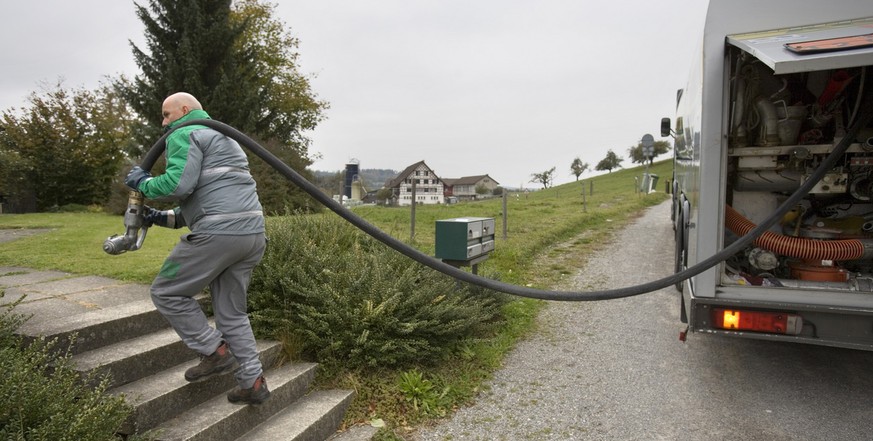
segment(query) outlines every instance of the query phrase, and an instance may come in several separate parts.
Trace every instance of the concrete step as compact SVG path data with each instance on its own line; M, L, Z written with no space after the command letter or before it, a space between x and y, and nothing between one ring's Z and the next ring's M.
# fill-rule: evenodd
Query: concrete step
M234 440L257 427L270 438L286 439L284 432L294 431L296 439L328 439L338 427L352 394L346 391L318 392L295 404L307 391L315 375L316 364L290 364L266 370L265 375L273 396L261 406L232 405L225 395L237 385L231 373L191 384L184 380L184 371L198 362L197 354L187 348L152 304L147 285L131 284L98 276L82 276L53 271L41 271L16 267L0 267L0 290L5 290L5 296L0 297L0 309L14 303L16 313L32 317L16 331L28 341L41 337L59 341L58 349L71 351L71 361L81 373L94 372L96 381L104 374L111 375L110 393L124 396L135 410L120 432L120 436L148 433L156 435L158 439L213 440ZM257 341L258 349L265 367L273 366L273 360L282 353L278 342ZM289 428L294 420L311 422L304 428ZM198 298L202 306L209 297L201 294ZM257 439L259 432L252 432L246 439ZM281 414L265 425L275 414Z
M184 379L184 372L189 368L196 365L200 360L195 359L142 379L129 383L108 391L111 394L124 396L127 403L134 407L134 412L119 432L126 435L143 432L177 415L214 397L216 392L231 389L237 384L231 373L215 376L202 381L190 382ZM281 344L275 341L256 341L262 365L266 367L274 365L281 352Z
M314 378L316 365L309 363L294 363L265 371L265 376L272 395L266 402L258 406L230 404L225 395L233 388L228 388L213 398L158 426L154 430L158 440L171 441L227 441L234 440L252 428L260 424L304 395Z
M66 349L69 342L71 354L77 354L167 328L167 322L155 308L150 298L78 314L73 314L47 320L30 320L24 323L17 332L29 342L41 335L49 339L57 338L61 343L60 347ZM197 298L201 305L208 301L208 296L201 294ZM69 341L75 335L75 341Z
M157 373L189 360L194 360L198 358L196 353L183 344L174 330L170 328L166 328L159 331L78 354L74 355L71 359L76 369L83 373L93 371L97 373L97 380L107 373L111 376L110 387L116 387Z
M331 390L313 392L286 408L238 439L238 441L282 440L295 441L324 441L334 434L355 394L349 390Z

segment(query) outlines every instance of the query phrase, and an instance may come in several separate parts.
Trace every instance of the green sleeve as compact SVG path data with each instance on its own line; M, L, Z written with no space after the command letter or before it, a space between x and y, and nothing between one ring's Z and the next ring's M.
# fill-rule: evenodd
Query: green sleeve
M178 131L166 139L166 151L167 165L165 173L147 180L140 184L139 189L148 199L155 199L172 195L177 188L186 165L190 146L188 131Z

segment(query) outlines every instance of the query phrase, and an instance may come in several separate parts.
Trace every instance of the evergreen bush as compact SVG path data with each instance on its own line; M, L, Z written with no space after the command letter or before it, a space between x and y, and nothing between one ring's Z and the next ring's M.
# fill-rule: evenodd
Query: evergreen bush
M58 352L57 341L39 339L24 347L21 338L13 333L23 319L12 308L2 307L0 311L0 370L3 374L3 379L0 383L0 440L50 440L54 441L103 440L121 439L114 434L132 411L121 397L105 395L109 383L103 380L94 390L86 385L92 378L83 378L70 365L70 353Z
M458 343L484 336L501 320L501 307L508 299L505 295L462 285L450 278L412 261L361 232L343 220L330 214L270 217L267 233L269 240L265 257L255 271L249 292L249 305L254 327L262 334L272 337L294 335L303 341L303 351L322 363L350 368L376 367L391 368L426 362L450 355Z

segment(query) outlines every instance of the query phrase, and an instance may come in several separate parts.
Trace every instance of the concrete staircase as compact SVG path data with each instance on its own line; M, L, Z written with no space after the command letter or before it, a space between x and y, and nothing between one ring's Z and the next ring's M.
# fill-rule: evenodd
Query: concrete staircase
M317 365L309 363L279 363L281 348L276 341L258 341L258 348L272 396L261 406L234 405L227 401L225 394L236 385L230 373L191 384L182 377L185 370L199 361L195 353L186 348L146 296L138 292L148 287L125 284L101 278L81 278L77 286L86 284L79 299L69 293L59 297L45 294L60 283L74 289L71 277L56 273L43 282L17 284L0 272L0 289L7 290L2 305L25 295L29 296L15 310L34 315L19 331L26 337L33 338L40 335L71 342L73 361L79 370L110 374L112 382L110 393L122 395L136 410L119 432L123 434L144 433L151 430L159 440L325 440L334 435L354 394L345 390L307 392L314 377ZM123 302L113 296L109 306L80 301L83 296L96 297L107 292L130 298ZM16 274L12 279L36 274ZM88 306L82 311L76 311L81 304Z

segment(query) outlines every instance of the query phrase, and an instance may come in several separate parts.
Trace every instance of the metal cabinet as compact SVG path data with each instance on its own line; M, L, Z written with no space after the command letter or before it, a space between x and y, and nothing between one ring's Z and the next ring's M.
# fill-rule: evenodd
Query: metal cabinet
M493 251L494 247L494 238L495 222L494 218L470 217L436 220L435 245L435 256L440 259L454 261L469 261Z

